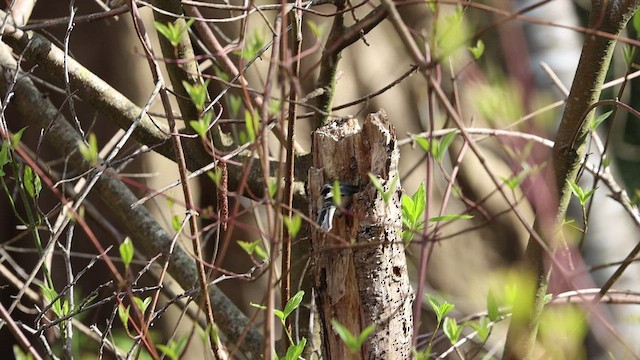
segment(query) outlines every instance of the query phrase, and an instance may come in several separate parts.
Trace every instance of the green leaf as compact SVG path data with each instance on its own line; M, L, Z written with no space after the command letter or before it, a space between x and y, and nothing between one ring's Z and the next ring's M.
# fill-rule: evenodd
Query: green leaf
M489 320L485 317L481 317L477 322L473 322L469 324L471 327L476 333L478 337L482 343L486 342L490 333L490 325Z
M596 129L599 125L607 119L609 118L609 117L613 112L614 111L609 111L602 114L597 117L591 122L589 127L592 131Z
M297 235L301 227L302 221L301 217L297 214L293 214L292 218L286 217L283 219L286 227L291 238L295 238Z
M9 148L9 143L7 142L3 142L0 148L0 177L4 177L6 174L3 169L6 164L10 163Z
M272 116L276 116L279 112L281 108L282 102L278 99L273 99L273 98L269 100L268 109L268 114Z
M230 110L233 117L238 117L239 113L240 107L242 104L242 98L238 96L234 95L230 95L229 100Z
M463 327L458 325L455 319L449 317L445 317L443 325L443 331L452 344L453 345L457 343L460 337Z
M134 247L132 242L130 238L126 237L122 244L120 244L119 248L119 252L122 260L125 266L127 269L132 261L134 254Z
M99 151L98 148L97 139L94 133L89 134L87 143L83 142L84 141L79 141L78 147L80 152L84 159L90 163L91 165L95 165L97 163Z
M237 242L240 247L250 256L254 254L255 252L255 255L262 259L266 259L268 258L268 254L260 247L260 243L261 241L259 239L252 242L238 241Z
M415 203L412 198L405 194L403 194L401 198L402 211L402 215L403 223L407 225L407 227L411 227L411 225L415 222L416 214L417 213Z
M623 44L621 48L623 55L624 60L627 67L631 67L633 63L633 61L635 57L636 51L636 47L627 44Z
M197 120L193 120L189 121L189 124L200 137L205 138L206 138L207 134L208 131L211 124L211 120L213 115L211 112L207 112L207 113L203 115L201 119Z
M455 308L454 305L445 301L441 303L433 296L426 294L428 301L436 315L438 323L440 323L446 314Z
M182 224L182 220L181 216L177 215L173 215L171 219L172 226L173 230L177 232L178 231L181 229Z
M178 353L175 352L175 349L170 346L161 344L156 344L157 348L166 356L170 359L173 360L178 360Z
M637 35L640 35L640 13L636 12L634 16L633 15L632 23Z
M289 300L285 306L284 311L285 319L296 309L298 308L302 301L304 296L304 291L301 290L292 297Z
M342 204L342 200L339 181L337 179L333 181L332 192L332 196L334 204L339 208Z
M190 97L198 112L200 112L204 109L206 101L208 96L207 88L210 80L207 80L203 83L190 84L189 82L183 80L182 84L185 90Z
M473 47L469 47L469 51L470 51L475 60L479 60L482 56L484 52L485 48L485 46L482 40L478 39L475 46Z
M12 148L15 149L16 149L20 142L24 132L27 128L28 127L23 127L12 135L10 136L10 140Z
M284 358L282 359L289 360L297 360L301 355L306 345L307 340L303 337L298 343L294 345L290 345Z
M274 309L274 314L284 323L286 317L283 311L278 309Z
M182 21L178 19L173 22L170 22L165 25L158 22L154 22L154 25L157 31L162 35L170 42L173 47L178 47L181 38L188 29L193 23L196 19L191 19L186 22L184 26L177 25Z
M253 142L256 138L256 134L258 127L257 119L258 117L256 113L252 114L247 110L245 110L245 121L246 131L250 141Z
M362 345L368 336L375 331L375 325L373 324L366 327L357 337L352 333L350 332L348 328L342 325L337 321L334 318L331 322L333 328L336 333L340 337L351 353L355 354L359 352Z
M246 38L244 46L242 50L233 52L242 57L245 61L250 61L256 58L261 52L265 45L265 41L262 32L256 29L250 37Z
M143 300L137 297L135 297L133 298L136 304L143 314L146 310L147 309L149 304L151 303L152 299L151 297L147 297Z
M568 182L571 188L572 193L576 196L578 200L583 207L587 204L586 203L593 194L596 191L597 187L592 189L589 191L585 193L583 189L578 185L575 182L569 181Z
M307 24L310 29L312 33L318 40L323 37L323 35L325 31L325 23L320 24L320 25L311 20L307 20Z
M450 215L446 215L435 217L429 219L430 222L440 222L445 221L460 220L471 219L475 216L468 214L452 214Z
M130 315L130 305L125 308L123 304L119 304L118 309L118 314L121 321L125 328L127 328Z
M442 159L444 155L454 140L458 133L454 132L450 132L445 135L442 138L439 143L435 152L434 157L435 158L437 162L441 162Z
M36 199L39 195L42 189L42 185L41 180L38 174L34 172L32 168L28 166L24 166L23 177L24 185L25 189L31 198Z
M32 354L27 352L22 351L22 350L19 345L13 345L12 348L13 353L14 357L15 360L33 360L34 358Z
M412 139L427 153L429 153L431 149L431 144L428 139L421 137L417 137L417 136Z
M51 305L51 309L56 316L63 317L64 315L61 302L59 296L57 292L54 288L44 285L40 285L42 292L46 302ZM55 298L55 303L54 301Z
M428 346L427 348L422 351L418 351L414 348L412 351L413 355L413 359L418 360L428 360L432 357L430 357L431 353L431 347Z
M366 339L372 334L373 334L376 328L375 324L371 324L364 329L363 330L358 337L358 340L360 344L363 344Z
M166 345L158 344L157 347L167 356L173 360L178 360L186 345L189 338L189 335L184 335L177 341L172 341Z
M230 80L230 76L225 72L217 66L213 66L214 72L216 77L217 77L224 82L229 82ZM236 95L231 95L232 97Z
M273 178L269 180L268 185L268 189L269 197L272 199L274 199L276 195L279 188L279 183L277 179Z
M487 306L488 316L490 320L495 322L499 319L500 315L499 305L497 300L495 296L491 290L488 292L487 299Z
M220 186L220 182L222 175L222 170L220 167L216 167L213 171L209 171L208 170L207 175L216 185L218 187Z

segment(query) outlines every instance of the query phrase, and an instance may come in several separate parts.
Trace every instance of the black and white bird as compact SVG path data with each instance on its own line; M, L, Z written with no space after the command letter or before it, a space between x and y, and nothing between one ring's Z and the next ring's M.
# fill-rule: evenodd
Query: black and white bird
M358 192L358 187L347 183L339 182L339 191L334 191L334 182L330 182L323 185L320 198L318 200L318 209L319 207L317 222L322 230L329 231L333 228L333 219L338 208L344 208L348 207L354 194ZM336 199L334 194L338 194L339 200Z

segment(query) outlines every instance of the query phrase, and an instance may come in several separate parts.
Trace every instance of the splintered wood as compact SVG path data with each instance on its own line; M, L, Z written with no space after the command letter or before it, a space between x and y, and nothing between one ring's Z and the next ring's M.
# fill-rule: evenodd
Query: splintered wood
M356 119L348 119L332 123L317 130L313 135L313 158L308 179L308 192L310 196L311 218L315 219L322 201L318 202L323 184L337 180L358 186L358 192L354 195L350 207L336 213L331 231L327 232L317 227L312 233L312 257L314 265L314 285L317 297L317 309L322 327L325 352L323 356L327 359L411 359L411 338L413 330L412 312L413 292L409 282L404 248L401 237L402 222L401 217L400 189L398 184L387 204L372 183L368 173L377 178L387 192L397 176L399 156L394 129L389 123L383 110L368 116L361 129ZM375 331L365 342L358 354L352 354L332 328L333 319L357 335L369 325L375 325Z

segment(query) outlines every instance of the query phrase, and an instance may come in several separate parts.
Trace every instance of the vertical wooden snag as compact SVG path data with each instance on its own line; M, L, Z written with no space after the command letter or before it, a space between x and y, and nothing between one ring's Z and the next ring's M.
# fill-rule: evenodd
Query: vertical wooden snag
M344 214L335 216L332 231L326 232L317 228L312 233L312 244L314 264L314 284L320 321L322 328L324 359L411 359L412 311L413 292L409 282L404 248L401 237L402 222L399 185L393 190L389 202L385 203L381 195L371 183L368 174L376 176L387 192L397 174L399 156L394 129L389 123L386 114L382 110L368 116L361 130L356 118L335 122L320 128L313 135L313 158L308 179L312 219L317 217L320 193L323 184L337 179L358 186L359 190ZM331 320L336 320L356 335L371 324L375 324L375 332L369 336L358 353L352 354L332 328Z

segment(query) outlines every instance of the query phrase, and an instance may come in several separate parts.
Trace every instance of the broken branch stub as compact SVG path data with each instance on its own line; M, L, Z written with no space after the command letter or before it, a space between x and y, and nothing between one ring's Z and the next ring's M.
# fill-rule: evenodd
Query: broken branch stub
M356 119L347 119L329 124L316 130L313 135L312 166L309 171L308 188L310 197L311 218L315 219L322 202L313 201L320 198L323 184L337 180L358 186L358 192L354 195L348 208L336 212L332 229L328 232L316 227L312 234L312 257L314 261L314 285L317 296L318 311L322 328L324 357L330 359L411 359L411 338L413 330L412 312L413 292L409 282L404 248L401 238L402 222L401 217L400 188L396 186L387 204L373 185L368 174L374 175L387 191L400 181L392 181L397 176L399 156L394 129L389 123L384 110L368 115L361 129ZM375 325L375 331L366 340L358 353L352 354L333 329L331 320L335 320L357 336L368 326Z

